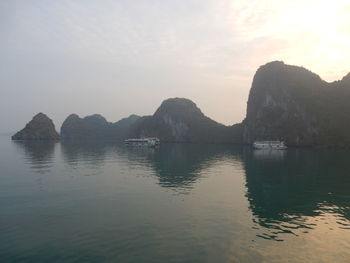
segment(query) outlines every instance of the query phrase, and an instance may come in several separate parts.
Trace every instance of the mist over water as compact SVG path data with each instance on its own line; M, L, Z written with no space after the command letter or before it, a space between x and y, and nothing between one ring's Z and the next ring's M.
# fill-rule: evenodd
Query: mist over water
M0 259L4 262L325 262L350 262L350 176L349 152L344 150L291 149L274 152L254 151L249 148L226 145L180 144L163 144L159 149L137 148L127 148L121 144L94 142L81 144L77 143L11 142L8 137L0 137L0 206Z

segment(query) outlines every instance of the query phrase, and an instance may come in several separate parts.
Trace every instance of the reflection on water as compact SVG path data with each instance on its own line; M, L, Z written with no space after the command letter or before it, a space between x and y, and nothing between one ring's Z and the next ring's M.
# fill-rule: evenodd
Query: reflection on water
M225 155L231 154L229 155L237 154L234 147L229 148L221 145L211 145L189 144L190 145L182 144L166 144L159 148L149 160L151 161L159 179L159 184L164 187L179 188L191 188L198 178L204 175L201 172L211 166L212 163L225 157Z
M254 221L263 228L263 233L258 235L263 238L271 239L282 242L284 233L299 235L303 233L308 233L310 229L313 229L318 225L309 218L321 218L332 214L336 219L337 223L334 227L348 227L350 218L350 198L349 191L350 179L349 174L350 168L350 164L347 152L341 151L289 150L282 159L278 158L263 158L247 152L244 157L244 163L246 171L246 175L247 197L250 203L250 207L255 217Z
M36 173L43 174L49 173L53 165L54 151L57 144L56 142L44 141L13 141L12 143L17 147L24 152L25 162L30 163L32 168Z
M110 145L104 142L93 141L88 143L84 142L72 142L62 141L61 144L61 150L64 161L71 166L76 167L80 164L86 165L87 163L93 166L99 167L103 165L105 161L107 149Z
M175 189L179 188L183 190L192 186L201 175L201 171L206 169L214 162L223 158L228 155L231 156L238 156L243 149L239 147L229 147L221 145L181 144L163 144L160 148L137 147L126 147L120 143L100 142L81 143L61 142L61 149L64 161L72 167L81 168L81 166L91 165L91 167L101 167L107 162L119 160L126 162L131 166L137 165L152 167L159 181L159 185Z
M318 253L330 262L349 262L350 226L350 156L348 151L334 150L308 150L266 151L228 145L164 144L159 148L128 148L120 144L97 142L81 143L63 142L59 143L19 142L13 143L32 172L51 175L51 189L57 189L46 196L40 196L34 191L18 204L22 211L27 211L26 203L37 209L35 214L25 214L32 220L41 220L58 230L52 234L65 242L65 236L69 237L72 243L83 247L81 253L98 258L119 259L126 262L184 262L180 255L184 255L193 262L211 261L224 262L300 262L304 257L315 261ZM0 235L16 240L12 233L28 234L28 239L42 230L42 225L33 226L33 232L21 227L23 216L17 218L18 211L13 210L13 214L6 212L9 220L5 222L8 227L0 228ZM67 262L85 262L75 257L76 251L70 249ZM3 206L5 210L12 211L14 201L7 196L0 196L4 200L11 200ZM0 255L10 248L0 246ZM50 219L46 213L62 216ZM12 241L13 246L23 243L23 241ZM71 175L69 182L63 175ZM18 196L23 196L23 190L18 191ZM40 218L40 213L46 216ZM85 223L84 218L90 218Z
M285 150L277 150L259 149L255 149L254 148L253 153L255 159L268 160L272 160L270 159L277 160L283 160L285 156L287 151Z

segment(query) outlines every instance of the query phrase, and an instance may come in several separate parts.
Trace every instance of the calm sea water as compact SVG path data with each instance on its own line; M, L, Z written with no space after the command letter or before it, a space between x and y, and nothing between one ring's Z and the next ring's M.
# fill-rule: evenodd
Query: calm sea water
M286 151L266 152L227 145L164 144L158 149L129 149L121 145L110 143L29 143L11 142L8 137L0 137L0 262L85 262L283 262L350 262L350 151L332 150L302 150L290 149Z

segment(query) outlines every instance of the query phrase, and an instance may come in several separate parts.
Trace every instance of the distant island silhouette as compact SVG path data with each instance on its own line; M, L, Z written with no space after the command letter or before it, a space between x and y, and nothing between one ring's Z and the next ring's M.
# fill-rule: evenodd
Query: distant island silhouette
M350 73L341 80L329 83L323 80L317 75L302 67L287 65L280 61L274 61L261 66L255 74L248 100L246 118L240 123L228 126L219 123L204 115L194 102L185 98L171 98L164 101L152 116L142 116L132 115L117 122L113 123L108 122L103 116L96 114L82 118L75 114L69 115L63 123L59 136L52 122L45 114L39 113L28 123L24 129L12 136L13 140L76 140L98 140L113 141L133 137L157 137L164 142L226 143L243 144L250 144L256 140L284 140L288 146L350 146L350 105L347 100L350 96Z

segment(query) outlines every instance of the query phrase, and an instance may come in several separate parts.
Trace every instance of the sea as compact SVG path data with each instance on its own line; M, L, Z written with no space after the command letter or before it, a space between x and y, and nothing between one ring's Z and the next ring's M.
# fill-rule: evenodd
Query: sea
M115 262L155 263L240 262L246 263L267 262L287 262L350 263L350 151L331 149L293 149L269 151L252 149L246 146L215 144L186 144L162 143L159 148L129 147L115 142L14 142L7 136L0 136L0 262L8 263L21 262L27 263L68 262L76 263Z

